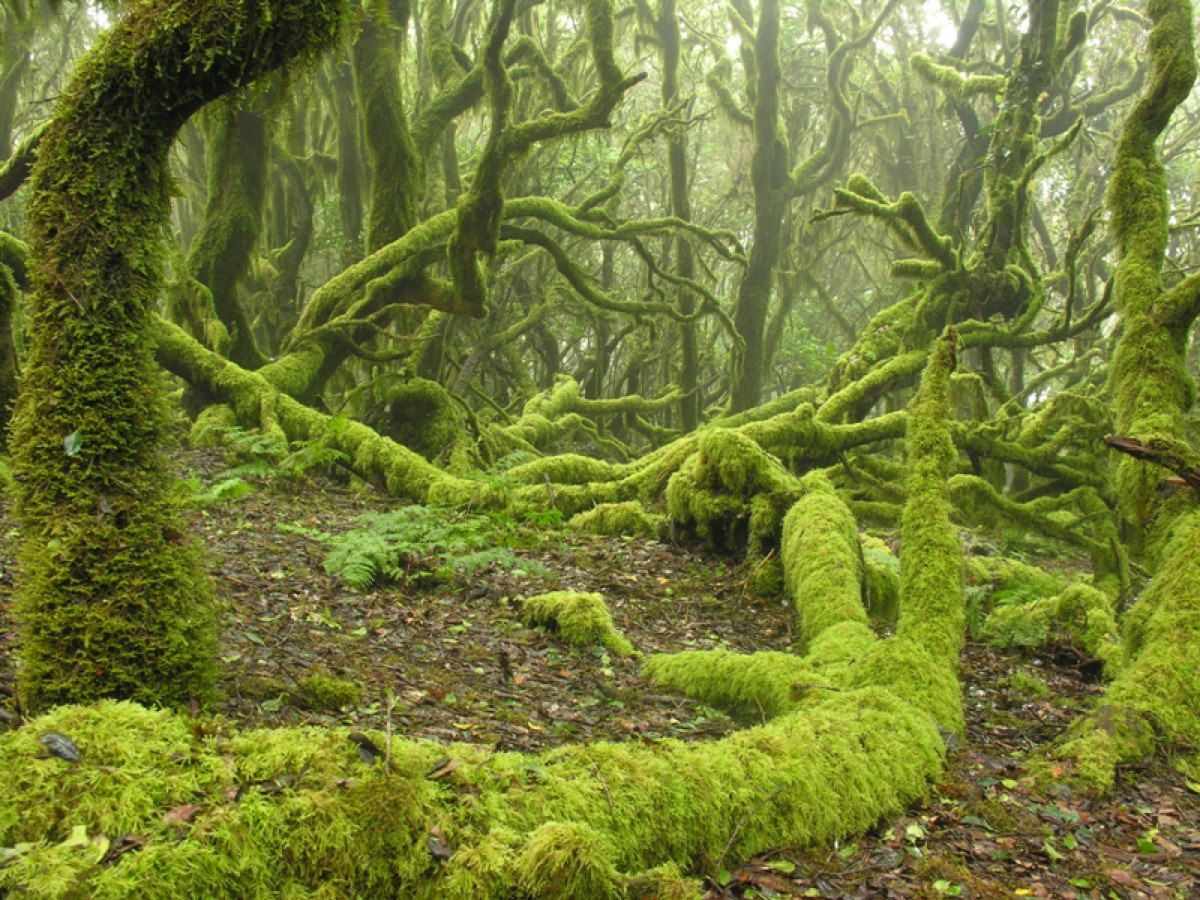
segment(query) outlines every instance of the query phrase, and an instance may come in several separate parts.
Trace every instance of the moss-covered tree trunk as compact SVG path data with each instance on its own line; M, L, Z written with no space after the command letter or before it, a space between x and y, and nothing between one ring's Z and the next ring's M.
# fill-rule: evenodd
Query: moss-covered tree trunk
M745 345L740 372L732 391L732 412L740 412L756 406L761 398L764 362L765 328L772 295L774 273L782 245L783 218L788 196L787 146L779 121L779 5L777 0L762 0L755 43L757 60L753 122L754 146L752 161L752 178L755 200L754 237L747 268L740 281L734 315L735 326Z
M234 99L213 109L206 129L209 189L203 221L189 254L188 267L193 277L211 294L211 307L229 334L228 356L244 368L257 369L266 362L252 331L249 319L236 291L245 275L261 233L267 194L267 178L271 131L266 94Z
M178 130L203 104L333 39L344 9L340 0L209 0L144 0L134 3L80 66L58 104L34 173L30 210L32 296L27 365L13 428L21 541L21 575L16 610L21 631L19 689L26 708L111 696L175 705L207 699L214 677L215 611L205 579L172 505L161 437L165 415L150 332L151 312L162 283L159 242L169 203L168 152Z
M1187 339L1200 308L1200 277L1195 275L1164 291L1163 268L1170 231L1166 173L1158 154L1157 141L1193 86L1197 75L1191 0L1151 0L1150 73L1146 90L1127 117L1117 149L1108 199L1119 256L1113 294L1122 318L1122 333L1112 365L1110 386L1117 433L1147 445L1167 464L1195 466L1199 457L1188 438L1188 417L1197 393L1186 363ZM1161 482L1167 472L1155 465L1125 456L1115 468L1116 493L1135 544L1142 546L1155 574L1139 599L1126 613L1124 659L1098 710L1074 724L1060 750L1082 780L1100 789L1111 787L1117 766L1150 755L1160 748L1195 747L1200 741L1200 674L1195 661L1200 649L1200 517L1191 491L1164 497Z
M699 382L700 370L697 323L690 319L679 324L681 359L679 386L683 394L680 401L680 422L685 431L692 431L699 425L702 401ZM663 107L669 110L679 102L679 71L681 40L675 0L660 0L655 26L662 59L663 71L661 92ZM684 221L690 221L692 215L688 184L687 139L685 126L679 124L667 134L667 143L670 207L672 214ZM694 278L696 266L688 236L681 234L675 237L674 250L677 275L689 279ZM680 289L679 304L681 313L692 317L696 306L695 299L687 289Z

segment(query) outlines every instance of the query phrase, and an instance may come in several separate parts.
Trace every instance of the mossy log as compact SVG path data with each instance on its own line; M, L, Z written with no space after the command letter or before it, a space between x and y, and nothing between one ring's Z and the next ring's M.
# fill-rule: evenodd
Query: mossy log
M219 355L208 350L176 326L160 318L155 321L153 336L161 365L228 405L237 421L248 427L276 428L285 440L302 441L321 438L344 456L353 472L394 496L415 502L457 506L499 506L502 501L495 487L450 475L417 453L365 425L351 420L337 420L304 404L277 389L261 372L248 372Z

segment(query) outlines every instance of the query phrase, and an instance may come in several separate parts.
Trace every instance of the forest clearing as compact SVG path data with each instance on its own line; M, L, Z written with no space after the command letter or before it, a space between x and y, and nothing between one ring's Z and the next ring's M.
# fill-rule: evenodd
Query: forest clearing
M804 0L0 0L0 896L599 898L884 897L1191 897L1200 894L1200 345L1200 116L1192 3L1037 0Z

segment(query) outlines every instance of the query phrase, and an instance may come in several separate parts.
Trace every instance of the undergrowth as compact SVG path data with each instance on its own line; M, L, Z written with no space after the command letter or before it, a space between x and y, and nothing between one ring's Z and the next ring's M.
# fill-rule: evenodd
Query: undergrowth
M227 468L218 474L207 489L199 478L193 477L179 481L176 489L183 499L192 505L204 507L239 499L253 493L258 485L281 483L292 485L304 483L314 473L330 476L338 476L347 457L333 445L337 424L335 419L328 432L314 440L289 442L279 435L256 429L247 429L222 423L209 425L199 430L195 438L196 443L208 446L219 446L225 451Z
M363 590L382 583L450 583L490 568L508 568L539 579L550 573L539 563L518 557L512 549L529 546L532 542L529 532L507 517L475 515L414 505L383 513L366 513L358 519L358 527L337 535L297 525L283 525L280 529L304 535L324 544L328 549L324 561L325 571L356 589Z

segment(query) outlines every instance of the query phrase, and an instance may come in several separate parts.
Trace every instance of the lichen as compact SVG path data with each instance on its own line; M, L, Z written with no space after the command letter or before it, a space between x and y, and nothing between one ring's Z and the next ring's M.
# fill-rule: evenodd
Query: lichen
M634 652L633 644L616 629L604 598L601 594L570 591L558 591L527 597L522 603L522 615L527 624L554 629L568 645L579 647L602 646L620 656L631 656Z

